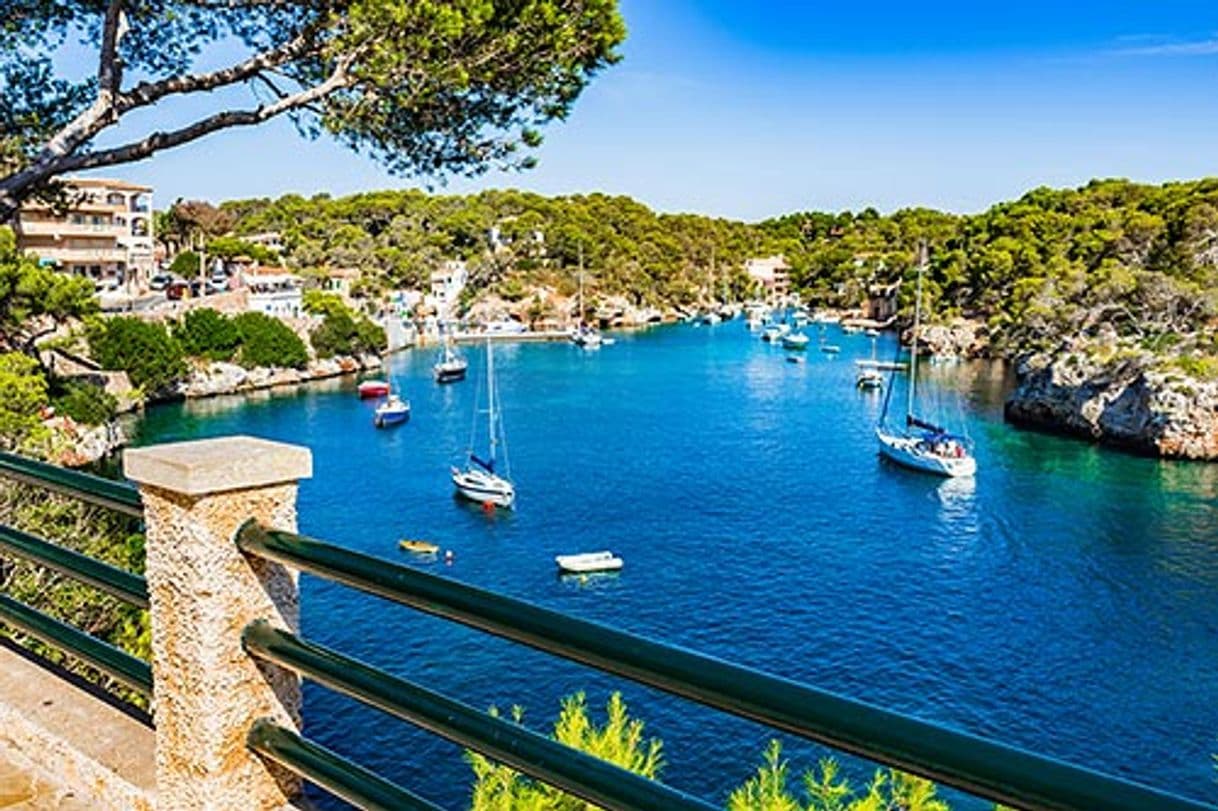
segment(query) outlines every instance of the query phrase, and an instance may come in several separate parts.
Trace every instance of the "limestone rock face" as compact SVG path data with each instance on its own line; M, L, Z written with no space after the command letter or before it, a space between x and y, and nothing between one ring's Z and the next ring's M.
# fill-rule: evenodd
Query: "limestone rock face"
M1148 357L1136 356L1113 362L1100 362L1080 352L1068 351L1055 356L1037 355L1021 361L1018 371L1019 384L1005 406L1005 417L1014 423L1060 431L1150 455L1193 460L1218 460L1218 382L1194 380L1180 373L1155 368Z
M359 357L343 357L312 360L304 370L285 368L268 368L262 367L250 369L229 362L210 362L197 366L179 387L178 394L189 399L236 393L279 386L298 384L381 367L381 360L373 354Z
M989 346L987 333L984 324L970 319L958 318L947 324L922 325L919 329L919 343L923 345L930 354L955 357L980 357L986 354Z
M51 463L69 467L80 467L94 462L105 457L128 441L123 422L115 421L95 426L84 425L67 416L54 416L44 422L52 437L48 456Z

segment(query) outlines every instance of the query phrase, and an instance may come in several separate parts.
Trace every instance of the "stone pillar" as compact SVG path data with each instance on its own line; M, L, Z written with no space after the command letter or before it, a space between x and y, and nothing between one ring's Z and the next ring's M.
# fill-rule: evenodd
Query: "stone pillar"
M300 684L295 674L253 661L242 649L240 635L246 624L260 617L296 633L299 623L298 572L241 554L234 543L235 531L250 517L277 528L295 532L297 481L311 476L311 452L305 448L248 437L227 437L126 450L123 462L125 475L139 485L144 504L146 532L146 576L150 590L156 750L157 806L160 811L260 810L283 807L300 793L300 780L246 750L245 738L252 721L263 716L299 730Z

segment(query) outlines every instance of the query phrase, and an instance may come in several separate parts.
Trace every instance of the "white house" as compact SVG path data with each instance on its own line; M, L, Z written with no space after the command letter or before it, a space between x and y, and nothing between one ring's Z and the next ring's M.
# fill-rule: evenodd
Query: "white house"
M248 290L247 307L249 311L261 312L269 316L280 318L298 318L302 312L302 279L298 276L285 272L268 273L260 272L245 275L245 284Z
M460 260L447 260L442 267L431 274L430 287L431 304L439 311L445 312L453 307L458 300L468 281L468 270L465 262Z

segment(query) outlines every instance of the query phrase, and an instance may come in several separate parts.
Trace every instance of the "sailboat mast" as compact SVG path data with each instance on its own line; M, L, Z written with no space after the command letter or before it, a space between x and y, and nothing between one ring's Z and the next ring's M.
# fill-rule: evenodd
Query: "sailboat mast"
M583 327L585 310L584 303L584 268L582 242L580 242L578 248L579 278L579 295L578 304L579 308L578 317L578 325Z
M918 343L923 274L926 260L926 252L925 243L919 246L919 260L916 292L915 315L911 344L910 373L910 384L908 388L907 418L913 416L917 381Z
M486 345L487 363L488 397L488 425L489 447L489 461L493 464L495 460L497 440L495 428L495 395L496 389L493 366L493 350L491 340L488 336Z

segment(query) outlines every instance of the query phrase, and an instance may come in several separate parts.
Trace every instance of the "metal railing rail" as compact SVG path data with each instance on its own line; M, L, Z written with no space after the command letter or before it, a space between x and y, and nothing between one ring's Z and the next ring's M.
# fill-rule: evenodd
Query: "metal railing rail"
M384 779L372 772L301 736L266 719L260 719L251 726L246 745L255 752L296 774L306 777L335 796L368 811L444 811L440 807Z
M150 696L152 691L152 673L148 663L89 635L72 626L44 614L4 595L0 595L0 622L23 631L47 644L83 661L135 691Z
M144 578L72 550L56 545L34 535L0 524L0 548L94 587L133 605L143 608L149 608L149 598L147 584Z
M4 595L0 595L0 621L76 658L137 692L150 696L152 691L152 676L149 664L74 627ZM70 577L140 608L149 608L148 586L144 578L41 538L5 525L0 525L0 550L21 557ZM133 486L7 453L0 453L0 477L47 489L81 501L142 518L142 500Z
M79 500L136 517L143 516L142 501L137 489L128 483L111 480L27 458L16 454L0 452L0 476L32 485L52 490Z
M319 645L304 641L261 620L246 627L242 638L246 650L254 656L302 674L313 681L404 720L610 811L713 811L713 807L693 797L532 732L516 724L491 715Z
M1013 807L1051 811L1139 811L1153 807L1162 811L1215 811L1213 806L897 713L771 675L562 614L293 533L271 530L249 521L238 531L236 541L243 552L282 563L353 588L641 683Z

